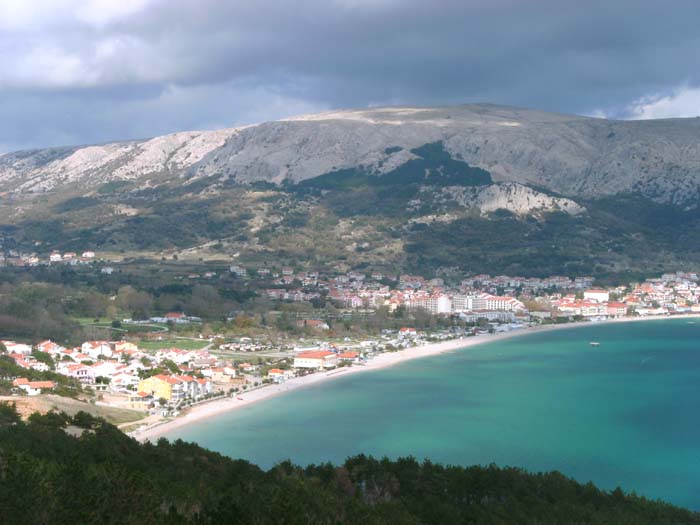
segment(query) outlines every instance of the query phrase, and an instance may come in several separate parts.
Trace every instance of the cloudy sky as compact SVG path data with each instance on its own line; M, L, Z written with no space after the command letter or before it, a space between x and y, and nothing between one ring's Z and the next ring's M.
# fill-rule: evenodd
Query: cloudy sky
M0 0L0 151L52 145L79 144L145 137L181 130L227 127L327 109L391 104L424 105L488 102L615 118L649 118L700 115L700 2L693 0L238 0Z

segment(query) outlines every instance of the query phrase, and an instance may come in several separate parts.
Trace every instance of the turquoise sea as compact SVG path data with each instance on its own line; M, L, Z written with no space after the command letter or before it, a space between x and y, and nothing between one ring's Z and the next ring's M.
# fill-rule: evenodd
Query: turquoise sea
M236 458L245 458L265 468L287 458L298 464L327 461L341 462L348 456L361 453L393 457L410 455L438 462L463 465L496 463L501 466L520 466L532 471L558 470L583 482L591 480L601 487L610 489L620 485L623 489L700 510L700 321L676 320L590 325L563 330L530 334L438 356L410 361L387 369L355 374L279 396L172 432L165 437L185 439ZM600 341L601 347L590 347L589 341Z

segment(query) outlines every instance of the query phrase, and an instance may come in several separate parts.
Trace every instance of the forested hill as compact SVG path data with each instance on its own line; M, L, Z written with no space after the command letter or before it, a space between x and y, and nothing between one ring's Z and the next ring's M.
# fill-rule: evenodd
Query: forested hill
M558 473L532 474L516 469L446 467L412 459L378 460L362 456L350 458L342 466L320 465L301 468L285 462L266 472L245 461L230 459L185 442L141 444L121 433L117 428L82 412L71 418L60 414L32 415L26 423L21 421L11 405L0 405L0 523L43 524L76 523L122 524L233 523L345 524L550 523L666 524L700 523L698 514L662 503L624 494L620 489L606 493L589 484L581 485Z

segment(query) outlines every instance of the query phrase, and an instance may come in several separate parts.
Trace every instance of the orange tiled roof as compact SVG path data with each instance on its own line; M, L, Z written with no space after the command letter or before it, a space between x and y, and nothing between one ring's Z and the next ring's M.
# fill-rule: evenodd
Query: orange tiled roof
M321 359L335 354L329 351L308 351L306 352L302 352L296 356L300 358L315 359Z

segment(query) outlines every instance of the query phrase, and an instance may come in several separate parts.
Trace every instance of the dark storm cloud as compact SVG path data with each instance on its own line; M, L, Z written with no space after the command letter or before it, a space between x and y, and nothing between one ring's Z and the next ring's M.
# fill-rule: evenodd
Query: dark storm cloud
M0 149L62 143L84 143L145 136L186 129L234 125L328 108L391 104L449 104L480 101L527 106L553 111L642 117L700 113L696 105L700 80L696 57L700 55L700 7L696 1L652 1L626 0L601 2L557 1L337 0L264 0L231 2L208 0L55 0L47 7L17 0L4 0L0 5Z

